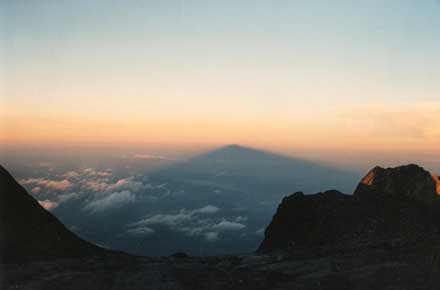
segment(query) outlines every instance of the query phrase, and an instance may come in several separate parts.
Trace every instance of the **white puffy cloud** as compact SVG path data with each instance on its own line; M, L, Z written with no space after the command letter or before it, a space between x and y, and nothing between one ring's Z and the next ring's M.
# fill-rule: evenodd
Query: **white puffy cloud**
M66 179L60 180L53 180L42 178L30 178L21 180L20 179L20 183L24 185L31 184L32 184L45 187L49 189L63 191L71 188L73 185L70 181Z
M139 227L137 228L132 228L127 230L126 233L130 234L131 235L141 236L150 235L156 232L155 231L155 230L151 228L147 227Z
M110 184L108 188L106 190L108 191L126 189L124 190L137 191L143 188L143 186L142 182L136 181L135 182L134 177L127 177L129 178L120 179L114 184Z
M32 188L31 192L35 194L35 193L39 193L41 191L41 187L39 186L35 186L37 187Z
M190 236L200 236L210 242L216 242L220 237L220 233L226 231L238 231L247 227L242 222L248 221L246 217L239 216L229 220L224 218L221 220L213 214L217 213L220 209L217 207L212 205L208 205L201 208L191 210L183 209L173 213L150 215L137 222L126 225L134 232L143 227L152 228L155 226L166 226L174 230Z
M219 208L215 206L211 205L207 205L207 206L201 208L194 211L194 212L204 214L213 214L218 212L219 210Z
M108 188L109 184L106 182L99 180L91 180L86 182L86 185L88 188L98 192L104 191Z
M55 202L48 200L44 200L40 201L40 200L38 201L40 205L44 208L49 211L55 208L59 205L57 202Z
M168 160L168 158L164 156L148 154L135 154L131 157L135 159L148 160Z
M241 216L237 216L234 220L236 222L240 222L238 223L243 222L249 221L248 220L248 218L246 217Z
M70 178L77 177L80 175L78 172L74 171L69 171L65 173L62 176L66 178Z
M93 168L86 168L76 171L72 170L65 173L61 176L68 178L83 176L86 176L93 177L91 176L108 177L112 175L112 174L110 169L104 170L103 171L97 170Z
M94 176L104 177L108 177L112 175L112 170L110 169L102 170L98 170L94 168L83 168L85 169L81 169L80 172L81 175Z
M99 199L94 200L86 205L83 209L93 212L100 212L112 208L120 207L135 201L135 195L127 190L118 192L114 192Z
M160 184L154 187L157 189L161 189L166 187L168 183L167 182L165 183Z
M206 232L204 235L205 239L210 242L214 242L218 240L219 238L219 233L215 232Z
M88 200L84 200L85 204L84 209L94 212L126 204L135 200L135 196L133 193L144 188L143 183L135 180L135 177L130 177L118 179L114 182L110 182L108 178L113 173L109 169L100 171L93 168L87 168L83 169L68 171L58 176L60 179L36 178L31 178L20 180L20 184L33 186L31 192L35 194L47 189L62 191L66 191L66 194L59 194L55 197L50 199L50 204L46 199L41 202L47 208L52 209L64 202L71 199L88 196ZM90 189L95 192L90 196L88 191L83 189ZM77 188L78 192L69 192L73 188ZM73 180L79 184L74 185Z
M138 191L144 188L143 183L138 181L134 180L134 177L129 177L121 179L118 180L114 183L109 183L100 179L95 180L91 180L86 183L86 186L95 191L105 191L110 192L115 191L128 190L134 192Z
M193 213L192 211L188 211L184 209L183 209L178 212L179 213L173 214L159 214L148 217L138 222L131 224L134 226L141 226L154 225L154 224L158 225L162 225L175 226L180 224L186 221L190 221L192 219Z
M254 233L258 236L264 236L265 230L266 229L262 228L258 230Z
M67 201L71 199L79 198L79 194L75 192L70 192L72 193L68 193L62 194L57 196L57 202L60 204Z
M81 232L81 228L79 226L73 225L69 227L69 230L73 232L77 233Z
M47 199L45 200L38 200L39 204L45 208L45 209L50 211L50 210L54 209L64 202L71 199L76 198L79 196L77 193L72 192L70 193L59 194L52 200ZM32 193L37 193L41 191L41 187L35 187L32 189Z
M233 231L240 230L246 227L246 225L240 223L224 220L214 225L213 224L212 228L215 229L222 231Z
M112 175L112 174L111 172L103 171L99 171L95 174L102 177L108 177Z
M185 222L197 220L195 216L197 214L213 214L218 212L219 208L212 205L208 205L201 208L196 209L192 210L182 209L176 213L170 214L160 214L149 216L142 220L132 224L133 226L159 224L163 225L174 226L181 224Z

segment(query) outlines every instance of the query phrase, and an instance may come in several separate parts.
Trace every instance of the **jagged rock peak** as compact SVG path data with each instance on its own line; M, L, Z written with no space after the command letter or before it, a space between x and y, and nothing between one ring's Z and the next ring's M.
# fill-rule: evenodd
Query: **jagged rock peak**
M395 197L403 196L424 202L431 202L438 199L438 196L440 192L440 182L438 178L418 165L411 164L392 168L375 167L363 178L354 192L354 196L359 198L374 197L378 195L387 195Z
M262 252L268 252L281 249L288 251L293 243L296 248L317 253L316 248L324 247L328 250L343 249L355 249L368 245L373 247L385 241L389 242L397 239L403 241L402 245L410 245L415 241L427 239L432 236L437 236L439 226L438 222L440 215L440 198L438 192L440 180L421 167L413 164L394 168L387 168L375 167L362 179L353 195L346 195L334 190L308 195L298 192L284 198L265 233L265 238L257 251Z

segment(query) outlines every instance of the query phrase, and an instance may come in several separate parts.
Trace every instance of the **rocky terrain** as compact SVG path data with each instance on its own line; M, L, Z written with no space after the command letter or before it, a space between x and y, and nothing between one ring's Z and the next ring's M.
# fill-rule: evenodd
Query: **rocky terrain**
M391 169L375 168L364 177L352 195L348 195L335 191L330 191L309 195L298 192L284 198L266 232L266 236L260 247L258 252L266 252L278 249L290 249L294 250L299 247L304 247L308 250L315 248L334 250L341 249L345 251L349 249L357 250L359 247L383 243L398 246L417 244L428 236L436 236L440 225L440 198L437 192L436 183L431 174L415 164Z
M192 257L181 254L160 258L136 257L95 247L79 239L65 229L50 213L42 212L42 208L2 169L0 181L1 238L0 289L340 289L438 289L440 285L439 212L440 206L436 178L422 168L412 165L389 169L375 168L362 180L352 196L335 191L331 191L310 195L296 193L284 198L265 233L265 239L256 253L236 256Z

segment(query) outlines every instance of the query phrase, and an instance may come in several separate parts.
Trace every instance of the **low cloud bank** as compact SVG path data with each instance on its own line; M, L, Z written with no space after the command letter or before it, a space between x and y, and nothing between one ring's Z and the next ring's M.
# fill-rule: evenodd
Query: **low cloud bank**
M127 204L135 201L136 199L135 195L131 191L126 190L118 192L114 192L110 194L99 199L94 200L86 205L83 209L93 212L101 212L108 209L120 207Z
M66 179L60 180L54 180L42 178L29 178L27 179L23 179L19 181L21 184L26 185L36 185L40 187L45 187L48 189L64 191L70 189L73 185L70 181Z
M40 201L40 200L38 201L41 206L47 210L50 211L55 208L58 207L59 204L56 202L55 202L48 200L44 200Z
M150 215L136 222L127 225L128 228L127 233L142 233L144 228L153 229L158 226L165 226L175 231L181 232L190 236L200 236L210 243L219 240L221 233L239 231L247 227L243 222L247 221L246 217L239 216L231 219L219 218L216 214L221 210L217 207L212 205L206 205L204 207L192 210L182 209L173 213Z

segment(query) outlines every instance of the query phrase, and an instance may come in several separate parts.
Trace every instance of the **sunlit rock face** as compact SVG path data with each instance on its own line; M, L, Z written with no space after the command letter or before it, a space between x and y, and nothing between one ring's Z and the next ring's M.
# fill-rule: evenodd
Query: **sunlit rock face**
M376 167L369 172L361 181L355 191L354 196L358 198L376 198L385 196L392 197L406 197L423 202L432 203L438 199L439 186L438 179L434 178L433 177L430 172L417 165L412 164L393 168L388 168Z
M440 195L440 177L436 175L432 175L433 178L436 184L436 187L437 195Z

